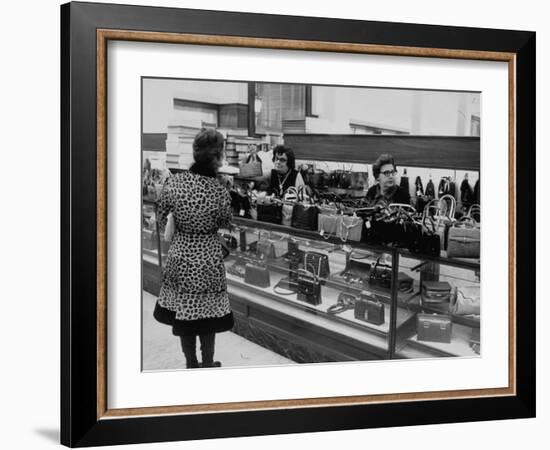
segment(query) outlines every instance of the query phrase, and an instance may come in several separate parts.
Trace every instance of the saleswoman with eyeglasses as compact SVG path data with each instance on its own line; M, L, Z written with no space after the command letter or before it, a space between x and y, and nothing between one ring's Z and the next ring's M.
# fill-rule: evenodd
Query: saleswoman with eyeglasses
M289 187L297 187L304 185L303 179L300 173L295 168L295 156L293 151L289 146L279 145L273 149L273 155L274 169L271 171L270 184L267 190L268 195L273 194L278 197L282 197Z
M397 182L397 169L392 155L388 154L382 154L377 159L373 165L372 169L374 178L377 182L367 191L366 198L369 205L372 206L379 205L386 206L392 203L410 204L410 196L407 192L400 188Z

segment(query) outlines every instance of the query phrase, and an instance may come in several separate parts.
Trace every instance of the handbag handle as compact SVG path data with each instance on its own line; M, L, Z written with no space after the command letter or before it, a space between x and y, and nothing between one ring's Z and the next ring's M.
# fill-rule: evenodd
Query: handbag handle
M452 220L454 220L455 215L456 211L456 200L453 196L449 194L445 194L439 198L439 204L441 205L443 201L445 201L449 200L450 204L450 209L444 208L448 212L447 217ZM440 209L443 210L443 208Z
M481 208L479 204L472 204L468 210L466 214L466 216L471 218L474 219L478 224L478 222L473 215L473 214L477 214L481 219Z

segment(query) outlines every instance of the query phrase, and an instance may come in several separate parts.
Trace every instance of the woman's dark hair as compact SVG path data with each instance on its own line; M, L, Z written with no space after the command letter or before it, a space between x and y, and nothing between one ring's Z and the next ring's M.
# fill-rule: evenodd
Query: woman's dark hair
M222 134L212 128L203 128L197 134L194 139L193 146L193 153L194 163L189 170L194 173L205 176L216 177L219 163L222 158L223 153L224 139Z
M381 154L376 160L373 165L372 169L373 173L375 179L378 179L379 175L380 175L381 167L387 164L392 164L395 170L396 167L393 156L389 154Z
M275 162L276 157L279 155L286 155L287 157L287 164L290 170L296 169L295 168L295 156L293 151L290 147L283 145L277 145L273 150L273 162Z

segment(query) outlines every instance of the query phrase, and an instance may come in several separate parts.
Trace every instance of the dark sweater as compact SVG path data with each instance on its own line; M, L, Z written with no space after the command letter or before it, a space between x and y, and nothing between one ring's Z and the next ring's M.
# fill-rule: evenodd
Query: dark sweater
M381 204L387 205L393 203L410 204L410 195L401 188L399 186L395 185L388 195L382 195L379 183L377 183L370 188L367 192L366 197L367 201L370 206Z

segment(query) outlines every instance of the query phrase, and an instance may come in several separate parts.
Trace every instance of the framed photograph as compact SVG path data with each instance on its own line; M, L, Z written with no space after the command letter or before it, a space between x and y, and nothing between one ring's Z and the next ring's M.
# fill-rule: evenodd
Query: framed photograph
M62 225L61 236L62 444L75 447L535 417L535 180L535 36L533 32L102 4L76 2L61 5Z

